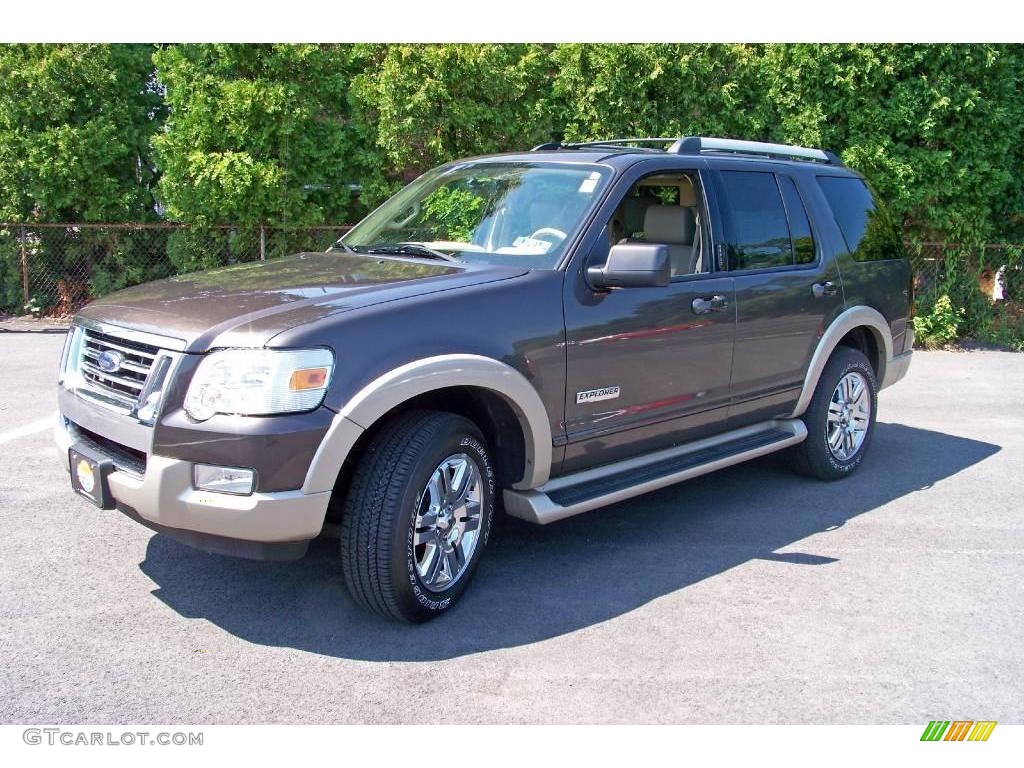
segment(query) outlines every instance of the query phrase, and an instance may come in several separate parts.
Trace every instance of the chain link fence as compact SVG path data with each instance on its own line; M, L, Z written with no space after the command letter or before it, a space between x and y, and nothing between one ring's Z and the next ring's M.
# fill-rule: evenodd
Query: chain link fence
M906 247L915 274L915 298L919 307L931 305L941 295L954 295L975 284L983 296L989 299L1024 303L1024 264L1022 260L1024 245L1008 244L988 244L980 246L968 246L952 243L925 242L921 243L907 242Z
M349 229L349 225L326 225L296 228L219 226L201 229L177 224L0 224L0 313L61 316L73 313L87 301L121 288L163 277L235 263L269 259L297 252L324 250ZM1021 268L1022 246L999 244L972 247L948 243L906 243L915 273L915 296L919 308L930 306L939 295L956 293L966 283L976 285L986 297L1024 302L1024 273Z
M163 277L230 264L263 260L303 251L324 251L349 229L350 225L326 225L296 228L215 226L203 229L176 224L0 224L0 311L12 314L32 313L59 316L71 314L88 301L118 289Z

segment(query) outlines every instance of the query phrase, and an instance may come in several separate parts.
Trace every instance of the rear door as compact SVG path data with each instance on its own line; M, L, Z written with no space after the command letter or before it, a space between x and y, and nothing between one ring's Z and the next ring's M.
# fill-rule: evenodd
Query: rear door
M762 164L752 168L748 165L721 168L716 175L722 204L726 267L735 281L737 324L731 385L732 393L731 426L738 426L786 413L796 404L809 361L828 321L842 310L843 300L840 277L834 259L823 249L811 223L797 174L788 165Z

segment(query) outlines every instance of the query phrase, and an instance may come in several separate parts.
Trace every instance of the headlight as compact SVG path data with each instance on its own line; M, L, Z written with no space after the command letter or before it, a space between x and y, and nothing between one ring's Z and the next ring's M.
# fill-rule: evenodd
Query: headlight
M62 354L58 375L58 384L62 384L66 388L72 390L82 385L82 378L80 368L82 349L83 330L81 326L72 325L66 338Z
M199 365L193 377L184 401L184 409L194 420L203 421L216 414L267 415L307 411L318 407L325 396L333 367L333 353L326 349L286 350L280 351L261 349L230 349L210 353Z

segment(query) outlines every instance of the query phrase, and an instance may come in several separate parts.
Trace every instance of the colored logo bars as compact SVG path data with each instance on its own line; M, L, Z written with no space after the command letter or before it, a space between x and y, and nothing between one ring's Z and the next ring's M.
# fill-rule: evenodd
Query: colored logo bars
M930 721L921 737L920 741L987 741L997 723L996 721Z

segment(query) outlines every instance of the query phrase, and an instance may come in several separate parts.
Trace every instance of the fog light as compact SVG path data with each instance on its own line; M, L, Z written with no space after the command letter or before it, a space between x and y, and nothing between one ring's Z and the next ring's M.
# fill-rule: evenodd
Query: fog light
M253 470L249 469L216 466L202 464L194 464L194 485L196 489L228 494L243 495L249 495L253 492L255 475Z

